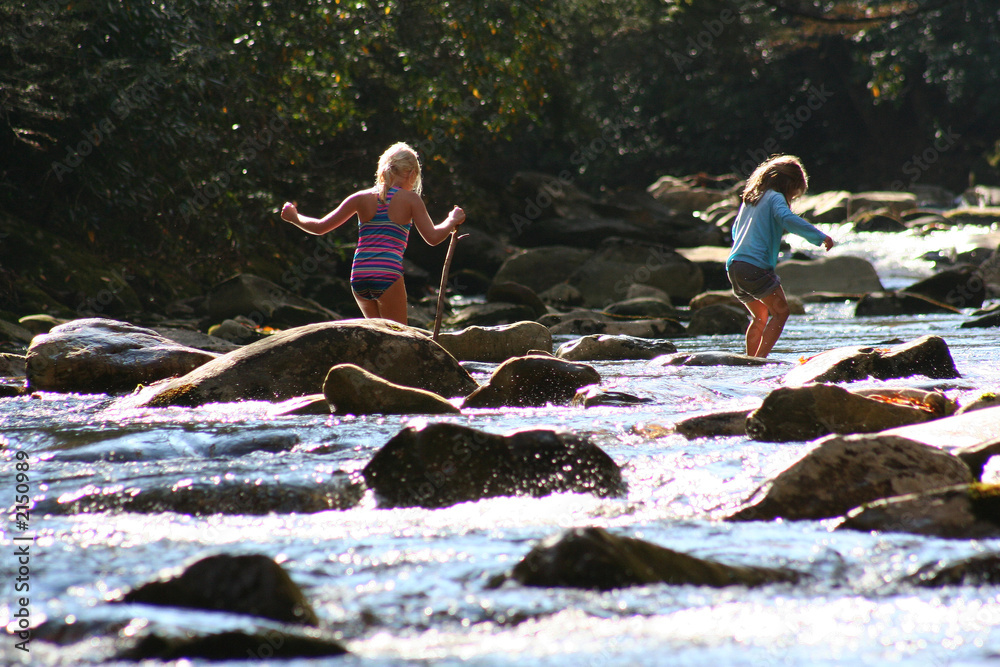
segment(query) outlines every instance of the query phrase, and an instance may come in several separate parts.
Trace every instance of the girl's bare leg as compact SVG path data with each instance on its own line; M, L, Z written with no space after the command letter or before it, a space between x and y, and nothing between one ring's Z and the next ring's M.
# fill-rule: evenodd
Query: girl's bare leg
M752 318L746 332L746 354L750 356L757 356L757 352L760 347L763 333L768 321L769 313L767 306L761 301L754 301L744 304L750 313Z
M754 356L766 358L779 338L782 332L790 313L783 287L779 287L761 301L770 313L770 318L763 330L758 348Z
M378 300L379 316L386 319L392 320L401 324L406 325L408 320L407 305L407 299L404 278L400 276L382 295Z
M363 298L356 293L353 293L355 299L363 315L367 319L381 317L379 310L379 304L377 300L371 300Z

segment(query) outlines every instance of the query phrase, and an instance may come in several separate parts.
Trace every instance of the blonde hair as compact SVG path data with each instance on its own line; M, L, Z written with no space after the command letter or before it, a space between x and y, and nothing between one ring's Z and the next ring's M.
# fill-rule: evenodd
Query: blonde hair
M404 142L398 142L388 148L380 157L376 173L375 189L380 201L385 201L388 195L388 191L396 177L407 174L415 170L417 175L414 184L413 191L419 195L422 190L422 184L419 159L414 149Z
M785 196L786 201L790 203L793 197L805 193L808 187L808 176L799 158L792 155L776 155L759 165L749 177L742 194L743 201L751 205L756 205L767 190L774 190Z

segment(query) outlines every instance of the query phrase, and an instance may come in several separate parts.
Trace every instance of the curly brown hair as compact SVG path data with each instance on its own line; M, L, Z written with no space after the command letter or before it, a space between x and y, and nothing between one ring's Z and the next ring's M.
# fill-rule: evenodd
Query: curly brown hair
M777 155L760 164L749 177L742 193L742 200L747 204L756 205L767 190L774 190L782 194L789 203L796 197L805 193L808 187L808 176L799 158L792 155Z

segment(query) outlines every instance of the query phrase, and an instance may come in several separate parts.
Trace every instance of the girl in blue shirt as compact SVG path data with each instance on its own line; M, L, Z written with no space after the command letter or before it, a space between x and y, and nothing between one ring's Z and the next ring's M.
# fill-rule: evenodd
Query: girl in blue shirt
M789 312L785 295L775 270L782 236L787 231L800 236L817 246L822 245L828 250L835 246L833 239L790 210L789 203L807 191L808 177L799 159L788 154L771 158L757 167L749 178L742 194L742 203L733 226L734 245L727 261L727 273L735 294L751 313L752 319L746 333L746 355L766 358L783 331Z

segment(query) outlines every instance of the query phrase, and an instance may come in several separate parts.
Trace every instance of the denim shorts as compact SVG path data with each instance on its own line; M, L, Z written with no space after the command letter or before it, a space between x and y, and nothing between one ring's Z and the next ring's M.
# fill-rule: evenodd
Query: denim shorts
M732 285L735 296L743 303L761 300L769 295L780 286L780 280L774 270L761 268L749 263L740 261L733 261L728 270L727 275Z

